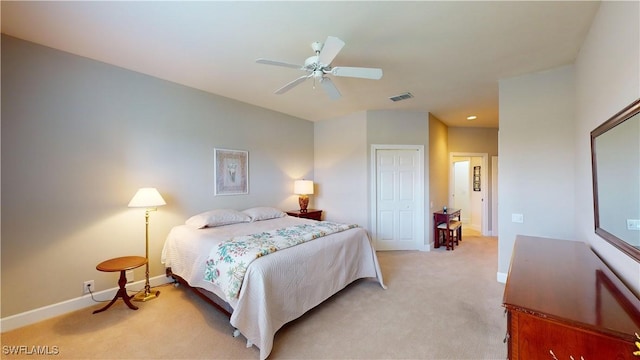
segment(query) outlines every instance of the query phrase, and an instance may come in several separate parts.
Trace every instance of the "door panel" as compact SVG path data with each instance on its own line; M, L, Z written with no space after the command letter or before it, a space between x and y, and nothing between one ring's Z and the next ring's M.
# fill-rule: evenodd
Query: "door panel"
M416 249L416 204L418 164L417 165L418 154L417 150L376 150L376 176L377 180L376 197L377 213L376 250L411 250Z
M394 182L394 173L391 171L381 171L379 174L379 195L381 201L394 201L394 190L395 186Z
M392 211L386 211L384 210L379 212L378 231L378 240L382 240L386 241L393 240L394 228L393 219L394 215Z
M414 238L413 233L414 228L413 221L415 215L413 211L399 211L399 240L409 240L413 241Z
M407 201L413 204L413 200L415 196L414 187L415 189L415 177L414 171L402 171L398 174L399 178L399 201Z

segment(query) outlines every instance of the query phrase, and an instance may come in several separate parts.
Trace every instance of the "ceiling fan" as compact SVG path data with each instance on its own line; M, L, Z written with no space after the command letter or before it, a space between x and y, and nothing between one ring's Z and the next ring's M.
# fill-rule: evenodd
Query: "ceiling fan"
M316 55L310 57L305 60L304 65L299 65L280 61L276 61L262 58L256 60L257 63L294 68L305 71L308 73L292 81L275 91L276 94L282 94L310 78L312 78L320 83L322 87L329 97L333 100L339 99L341 95L338 89L327 75L342 77L351 77L377 80L381 78L383 73L381 69L377 68L348 67L332 66L331 63L345 44L341 39L332 36L328 36L324 44L319 42L312 43L311 46Z

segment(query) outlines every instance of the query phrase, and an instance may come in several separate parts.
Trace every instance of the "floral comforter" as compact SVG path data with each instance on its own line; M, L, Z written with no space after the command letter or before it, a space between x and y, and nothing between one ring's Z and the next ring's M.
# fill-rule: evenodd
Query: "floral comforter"
M334 233L344 231L359 226L354 224L350 225L324 221L311 224L302 224L270 231L234 237L219 244L211 253L206 263L204 279L220 287L229 298L237 298L246 272L249 265L252 261L262 256Z

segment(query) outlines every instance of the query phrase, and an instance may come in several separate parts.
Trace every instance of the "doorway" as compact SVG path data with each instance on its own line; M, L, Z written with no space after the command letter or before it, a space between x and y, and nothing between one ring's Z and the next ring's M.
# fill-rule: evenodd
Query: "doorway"
M471 222L471 195L470 190L471 186L469 174L470 174L470 168L471 158L467 157L453 157L453 167L454 177L453 175L454 189L452 195L453 200L452 207L457 209L461 209L461 220L464 225L469 226ZM475 228L478 230L476 225Z
M489 236L488 225L488 210L487 187L488 153L450 153L450 170L449 203L450 207L461 209L461 219L465 227L475 230L484 236Z
M372 145L371 152L372 176L371 193L372 211L371 215L372 223L372 234L375 250L425 250L424 239L424 164L424 147L419 145Z

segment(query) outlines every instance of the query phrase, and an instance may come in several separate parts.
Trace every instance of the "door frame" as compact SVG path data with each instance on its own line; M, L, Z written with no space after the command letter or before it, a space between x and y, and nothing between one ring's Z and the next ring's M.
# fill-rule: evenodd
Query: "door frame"
M425 203L424 194L425 185L424 180L424 145L400 145L372 144L370 148L371 153L370 172L371 176L370 187L370 198L369 200L371 212L370 211L371 227L370 231L374 246L376 244L377 234L377 195L376 191L377 187L377 150L416 150L418 153L418 178L416 179L417 187L415 196L416 208L416 250L425 251L429 250L429 245L425 243L425 227L424 204Z
M492 210L491 212L492 216L492 228L491 235L496 237L499 236L498 229L498 209L499 205L498 192L498 163L499 159L498 156L491 156L492 176L491 186L492 186L491 206Z
M487 197L487 187L491 185L487 182L488 176L487 172L488 166L488 153L455 152L450 152L449 155L449 192L448 197L449 205L453 205L453 193L454 183L453 176L454 172L453 165L453 157L481 157L482 161L481 176L481 196L483 200L482 203L482 217L481 232L482 236L490 236L488 229L488 218L489 220L488 207L489 200Z

